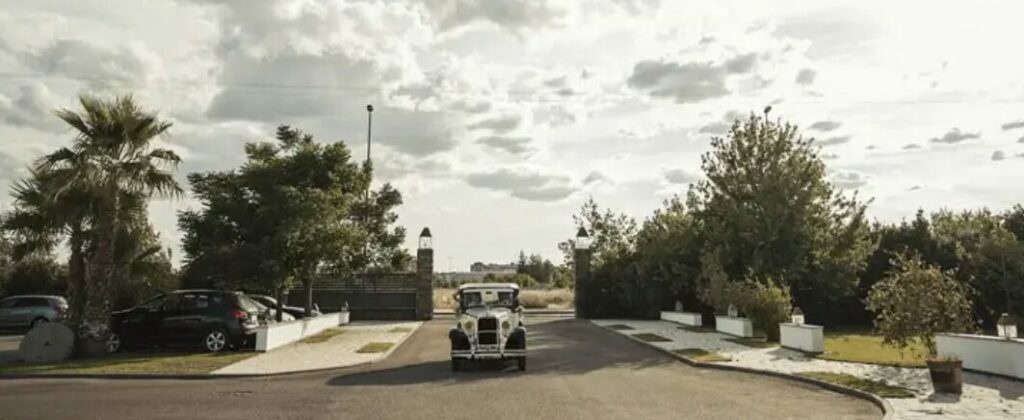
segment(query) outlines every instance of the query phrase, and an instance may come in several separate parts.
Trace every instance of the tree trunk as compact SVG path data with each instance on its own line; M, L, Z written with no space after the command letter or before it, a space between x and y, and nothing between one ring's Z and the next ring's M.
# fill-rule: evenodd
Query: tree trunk
M312 316L313 300L313 282L312 278L307 278L304 282L306 295L305 310L305 315L307 318Z
M118 224L119 197L115 189L111 187L112 192L101 202L95 225L92 248L93 253L88 263L86 278L89 288L85 302L82 320L78 335L81 346L81 353L86 356L98 356L106 353L105 344L110 334L111 295L115 272L114 261L115 241Z
M275 316L275 320L280 323L283 319L283 307L284 305L283 300L285 296L282 290L283 289L279 287L275 289L276 311Z
M69 302L68 315L68 325L76 335L81 322L88 291L86 286L84 246L85 238L81 222L77 222L72 225L69 239L70 247L70 256L68 262L68 271L69 275L68 290Z

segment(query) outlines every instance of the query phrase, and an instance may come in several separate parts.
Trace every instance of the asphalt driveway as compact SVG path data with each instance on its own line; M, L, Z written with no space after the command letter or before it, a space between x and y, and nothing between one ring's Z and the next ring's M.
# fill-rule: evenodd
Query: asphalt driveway
M489 418L516 419L731 419L748 418L762 420L795 418L880 419L879 409L867 402L795 382L746 374L692 368L644 346L580 320L536 318L529 331L530 348L529 367L525 373L500 364L483 365L468 372L452 373L447 355L447 330L452 320L439 320L425 324L385 361L373 365L334 371L257 379L171 380L0 380L0 416L4 419L188 419L209 417L223 419L479 419L485 412Z

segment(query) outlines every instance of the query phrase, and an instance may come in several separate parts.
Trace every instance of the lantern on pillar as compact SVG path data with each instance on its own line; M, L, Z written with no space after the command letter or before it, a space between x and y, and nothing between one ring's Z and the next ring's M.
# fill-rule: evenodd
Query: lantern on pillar
M737 307L733 304L729 304L727 311L729 317L738 317L738 311Z
M1003 313L999 318L997 322L997 331L999 336L1009 339L1013 339L1018 336L1017 325L1017 318L1007 313Z
M419 244L418 249L432 249L432 236L430 231L428 227L425 227L421 232L419 239Z
M796 325L800 325L804 324L805 320L804 315L802 311L799 307L795 307L791 315L791 323Z
M581 227L577 232L575 244L575 248L579 250L585 250L590 248L592 242L592 238L588 234L585 228Z

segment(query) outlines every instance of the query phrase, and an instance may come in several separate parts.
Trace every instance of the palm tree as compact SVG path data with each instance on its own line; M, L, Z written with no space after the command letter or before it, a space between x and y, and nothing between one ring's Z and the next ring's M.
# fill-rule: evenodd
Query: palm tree
M66 237L69 243L70 253L68 261L68 293L70 300L69 326L76 332L85 300L85 251L88 235L87 229L93 201L86 191L78 189L71 189L64 194L56 195L52 193L57 189L63 187L55 184L52 178L47 173L32 169L28 178L19 181L14 184L12 193L17 207L8 216L4 221L3 228L7 231L14 232L18 237L12 253L15 260L19 260L27 256L42 254L49 255L57 244Z
M71 146L57 150L41 159L37 169L47 175L58 187L50 190L51 203L59 201L63 195L78 191L87 193L93 199L89 256L85 276L88 289L78 335L84 345L83 349L86 354L97 354L103 351L103 344L108 336L112 285L118 274L115 258L115 248L124 206L123 200L130 197L177 196L183 192L170 171L180 163L180 158L171 150L151 147L153 140L167 132L172 123L159 120L155 113L141 109L129 95L108 101L89 96L80 96L81 113L63 108L56 114L77 132Z

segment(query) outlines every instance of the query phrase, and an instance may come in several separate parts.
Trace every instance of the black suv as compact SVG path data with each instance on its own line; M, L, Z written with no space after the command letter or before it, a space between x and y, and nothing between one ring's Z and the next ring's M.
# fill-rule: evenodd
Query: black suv
M244 346L250 342L262 319L261 308L241 292L234 292L210 290L180 290L152 298L134 308L114 313L112 317L112 335L108 343L108 350L114 352L123 347L143 347L200 346L207 351L215 352Z

